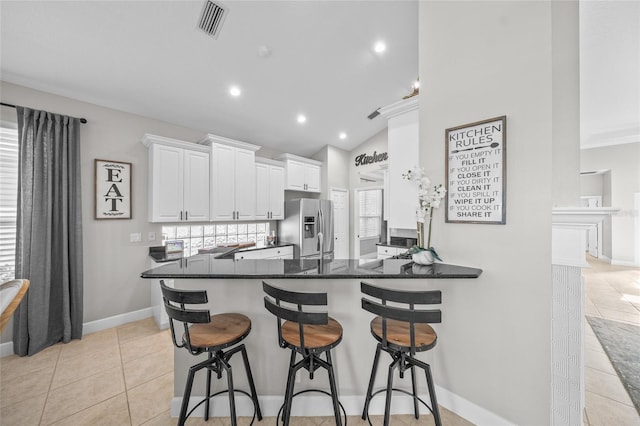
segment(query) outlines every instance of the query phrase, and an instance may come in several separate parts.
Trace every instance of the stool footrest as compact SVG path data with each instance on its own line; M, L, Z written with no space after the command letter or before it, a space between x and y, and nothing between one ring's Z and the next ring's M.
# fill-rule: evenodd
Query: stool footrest
M292 399L299 395L304 393L315 392L324 394L330 397L333 396L329 392L319 389L307 389L296 392L292 395ZM280 417L285 406L285 403L283 403L280 408L277 415L276 420L276 424L279 424ZM339 406L345 418L345 426L347 423L347 418L346 411L340 401L338 401Z

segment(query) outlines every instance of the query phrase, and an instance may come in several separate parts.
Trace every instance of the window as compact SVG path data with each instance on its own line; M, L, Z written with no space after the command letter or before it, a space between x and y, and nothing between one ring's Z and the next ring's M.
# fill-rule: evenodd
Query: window
M14 278L15 270L15 254L16 232L17 204L18 160L18 135L16 126L5 123L0 124L0 282Z
M198 250L204 248L211 248L218 245L238 243L255 242L259 242L264 241L269 232L269 223L231 223L227 224L217 223L216 224L196 225L184 225L162 226L162 235L164 240L182 240L184 243L184 251L187 256L198 254Z
M382 192L379 188L372 190L367 190L359 191L359 234L360 238L379 237L381 233L382 199Z

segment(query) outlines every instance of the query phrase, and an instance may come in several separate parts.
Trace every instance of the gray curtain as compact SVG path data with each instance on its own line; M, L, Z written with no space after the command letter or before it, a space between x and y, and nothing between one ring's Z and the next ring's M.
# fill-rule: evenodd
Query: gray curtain
M83 304L82 235L81 202L81 161L80 154L79 119L17 106L19 147L19 164L16 263L16 277L29 279L31 283L30 289L15 313L13 334L14 352L18 355L32 355L45 348L60 341L67 342L82 336Z

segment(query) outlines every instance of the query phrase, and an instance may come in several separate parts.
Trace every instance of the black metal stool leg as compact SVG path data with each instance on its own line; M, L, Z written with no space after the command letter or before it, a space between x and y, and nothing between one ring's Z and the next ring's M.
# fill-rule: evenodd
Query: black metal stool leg
M296 351L292 350L287 381L287 385L285 393L285 397L283 413L283 422L285 426L289 426L290 417L294 386L295 378L297 371L294 366L295 366Z
M205 404L205 408L204 419L206 422L209 418L210 408L210 403L211 379L211 371L210 367L211 366L207 367L206 390L205 397L207 398ZM208 358L211 362L213 355L210 351L208 354Z
M229 398L230 412L231 426L237 426L237 422L235 404L235 399L233 383L233 378L232 369L231 365L227 364L226 362L222 361L221 366L226 372L227 377Z
M426 363L425 371L429 393L430 394L431 406L436 426L442 426L439 410L434 386L430 366Z
M242 354L246 373L250 388L251 393L251 397L255 406L256 410L256 414L259 421L263 420L262 419L262 415L253 378L245 346L241 344L242 348L241 350Z
M332 399L334 410L335 421L337 426L342 426L341 417L338 398L334 372L330 353L330 349L326 351L326 356L328 364L328 373Z
M388 374L387 386L386 393L385 412L384 417L384 423L383 421L384 426L389 426L390 412L391 401L393 385L394 371L398 364L399 360L396 360L389 365Z
M381 351L381 346L382 345L378 344L376 350L369 383L362 415L362 419L366 421L368 411L368 407L371 399L376 374L380 355Z
M187 381L185 386L185 390L183 394L183 401L182 399L181 409L178 421L178 426L183 426L186 420L186 416L190 397L191 390L193 383L194 375L198 369L193 366L189 368L189 371Z
M414 407L414 415L416 419L419 419L420 412L419 411L417 390L415 372L415 366L411 364L411 372L412 388Z

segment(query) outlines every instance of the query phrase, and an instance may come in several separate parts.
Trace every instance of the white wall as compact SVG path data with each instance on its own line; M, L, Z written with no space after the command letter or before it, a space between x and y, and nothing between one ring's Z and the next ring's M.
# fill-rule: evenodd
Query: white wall
M348 165L350 196L350 212L349 216L350 226L349 238L350 244L350 257L354 259L355 247L355 238L357 230L357 225L354 221L354 212L356 207L356 203L354 189L363 187L382 186L382 182L376 183L360 181L360 172L369 172L375 170L380 170L380 167L388 164L388 162L374 163L355 167L355 159L358 155L365 154L371 154L375 151L378 153L387 152L388 142L388 130L385 128L352 150L349 156ZM380 116L375 119L385 119Z
M634 236L639 232L637 229L633 232L635 225L635 217L639 214L634 207L634 193L640 192L640 142L581 150L581 166L583 170L591 170L610 169L611 207L621 209L611 217L611 262L615 264L635 265L635 251Z
M554 129L556 117L553 88L560 84L553 78L571 73L554 70L553 59L561 55L563 49L578 49L562 36L577 40L577 4L555 16L561 21L552 22L554 7L548 2L420 2L420 71L421 91L420 124L420 162L433 182L444 182L445 129L502 115L507 115L506 225L445 223L442 208L434 214L432 243L446 262L481 267L484 272L478 280L454 280L437 283L443 293L443 322L438 327L438 345L432 355L435 380L441 386L515 424L542 425L550 422L551 376L551 211L555 197L552 178L564 175L557 170L563 163L553 159L553 155L566 155L576 149L574 135L559 141L560 134L576 134L575 129ZM578 184L557 195L559 201L578 196L579 179ZM576 98L563 103L565 108L578 108ZM551 32L559 25L566 25L571 32ZM563 64L577 71L577 63L569 61ZM571 146L554 148L555 144L567 142ZM575 110L563 115L574 116Z
M147 150L139 140L145 132L188 141L198 141L205 133L146 118L7 83L1 81L2 102L10 103L88 119L88 123L81 126L82 192L84 279L84 323L150 307L149 287L151 281L140 278L140 272L149 269L148 246L160 245L161 225L147 223ZM94 159L120 160L133 163L132 220L94 220ZM16 120L15 109L2 107L2 120ZM142 232L143 242L129 243L129 233ZM2 336L2 341L11 341L11 329L7 327ZM157 242L147 242L148 231L156 231Z
M313 159L323 162L321 177L321 183L322 189L320 198L329 200L331 188L343 188L348 189L349 185L349 152L331 145L327 145L321 150L312 156Z

